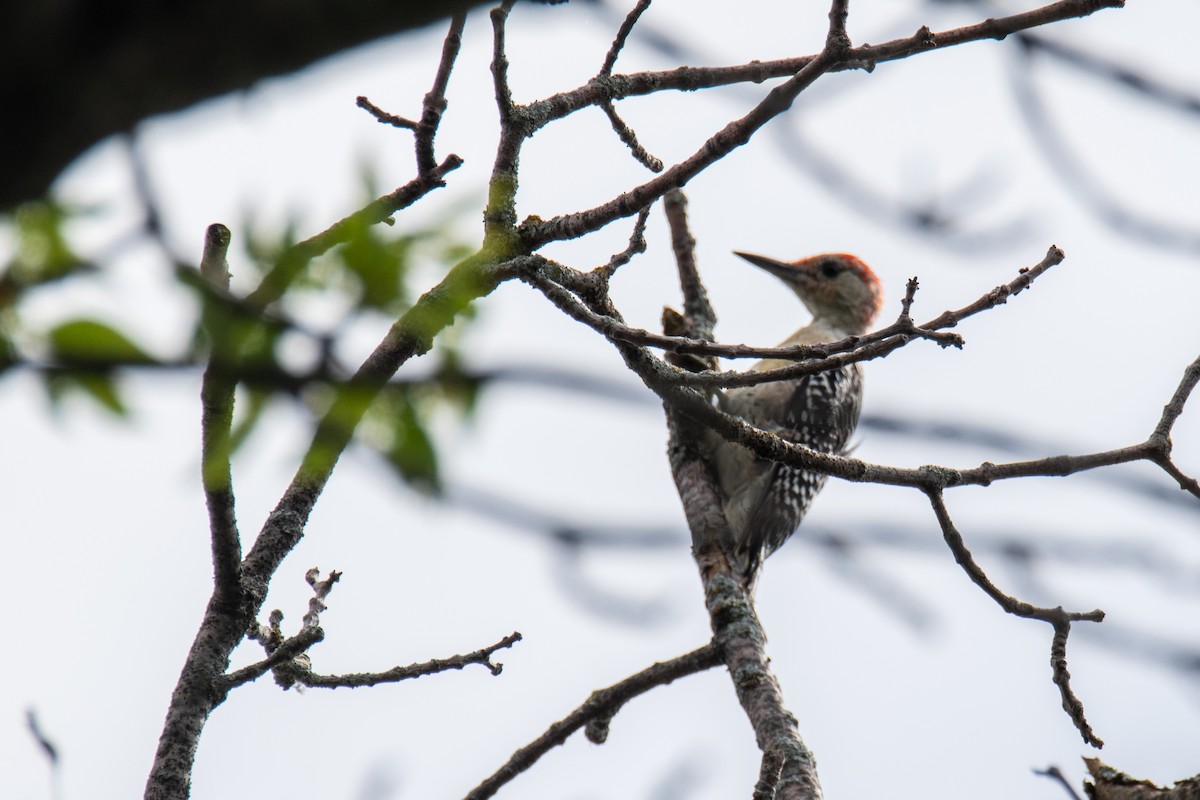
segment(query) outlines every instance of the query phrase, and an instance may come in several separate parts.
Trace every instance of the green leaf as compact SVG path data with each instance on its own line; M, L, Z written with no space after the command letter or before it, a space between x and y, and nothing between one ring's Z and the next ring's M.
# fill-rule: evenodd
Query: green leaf
M116 417L127 418L129 413L119 391L115 377L107 372L56 371L46 375L45 384L48 395L54 407L61 406L65 398L72 395L81 395L93 401L103 409Z
M390 463L404 480L418 490L434 494L440 493L437 454L433 443L411 404L406 403L394 429L392 443L385 453Z
M70 364L91 364L107 366L146 364L154 363L155 359L125 335L109 325L90 319L77 319L60 324L49 332L48 339L52 353L57 361Z
M427 430L411 387L392 387L385 390L371 407L368 415L359 431L360 437L383 455L399 477L415 489L430 494L437 494L440 490L438 462L435 446Z
M16 254L4 268L4 275L12 286L25 287L55 281L77 272L95 269L93 265L83 262L72 250L65 235L64 226L73 216L79 216L83 211L48 200L39 200L25 203L17 207L13 216L15 224Z
M282 372L277 360L277 348L282 331L280 327L265 320L239 320L237 324L231 326L221 340L219 355L229 363L240 365L242 369L261 372L269 381Z
M462 368L461 357L457 348L453 346L445 346L440 350L441 362L435 377L436 385L444 399L457 407L465 418L472 418L477 408L484 384L479 378L467 374Z
M374 226L362 226L356 230L350 240L334 252L333 256L341 260L345 268L358 282L358 303L360 307L393 310L408 304L405 278L408 270L409 252L414 241L413 237L403 236L389 240L378 234Z
M248 214L240 223L239 230L244 231L242 242L246 254L250 260L242 265L248 268L248 274L241 276L255 281L269 274L273 276L271 281L280 296L292 286L298 278L302 278L302 262L295 261L289 254L298 240L298 220L293 216L289 216L281 230L269 229Z

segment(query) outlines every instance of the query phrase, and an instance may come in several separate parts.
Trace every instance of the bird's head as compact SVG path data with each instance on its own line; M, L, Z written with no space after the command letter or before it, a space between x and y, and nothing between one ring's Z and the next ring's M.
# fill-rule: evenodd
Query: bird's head
M878 277L867 265L853 255L835 253L818 255L792 262L784 262L758 255L735 251L735 255L771 273L792 289L813 315L814 319L849 335L857 335L867 332L883 305L883 289Z

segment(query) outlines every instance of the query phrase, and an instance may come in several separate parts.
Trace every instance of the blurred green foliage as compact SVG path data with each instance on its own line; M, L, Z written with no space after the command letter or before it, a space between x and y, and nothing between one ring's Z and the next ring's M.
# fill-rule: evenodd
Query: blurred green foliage
M92 319L80 318L58 324L47 333L46 338L53 361L65 367L78 366L104 368L114 366L132 366L152 364L156 361L127 336L111 326Z
M179 286L195 295L197 307L188 349L168 355L129 332L143 327L127 308L83 315L66 300L62 317L50 323L31 324L22 316L22 307L33 291L55 291L69 283L103 278L102 270L78 256L71 244L71 224L87 211L47 201L24 204L0 219L0 253L9 250L0 273L0 370L27 369L38 373L53 407L61 411L66 397L81 396L118 418L131 414L120 379L127 369L192 370L212 364L238 384L238 403L232 439L234 450L247 443L276 400L301 401L317 416L356 390L349 381L355 365L342 363L345 333L373 325L379 332L411 307L419 292L417 282L434 284L446 269L476 251L454 232L460 208L435 225L400 231L385 225L352 225L344 242L310 261L301 256L294 224L269 232L250 221L236 232L231 258L238 292L225 292L201 279L194 265L175 265ZM422 378L395 380L370 405L357 439L377 451L405 482L426 493L439 490L437 447L430 427L435 416L461 421L476 408L479 386L462 372L460 347L473 314L469 308L461 320L437 336L433 350L420 360ZM269 305L258 308L245 288L257 286L273 281ZM285 342L306 341L302 359Z
M64 229L69 219L90 213L90 209L71 208L50 200L40 200L18 206L7 222L13 238L13 253L5 262L0 275L0 308L6 307L22 291L32 287L56 281L81 272L91 271L95 268L78 257L70 245Z

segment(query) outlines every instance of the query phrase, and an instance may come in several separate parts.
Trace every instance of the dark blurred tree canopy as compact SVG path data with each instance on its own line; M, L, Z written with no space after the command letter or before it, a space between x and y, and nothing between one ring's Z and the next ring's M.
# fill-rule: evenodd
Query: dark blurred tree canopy
M0 210L44 195L57 175L91 146L113 134L127 132L148 117L185 108L203 100L249 87L263 79L282 75L364 43L427 24L478 4L480 0L413 0L342 3L325 0L302 0L284 5L259 0L158 3L127 0L105 3L16 0L5 5L5 22L0 27L0 107L4 108L3 139L0 151Z

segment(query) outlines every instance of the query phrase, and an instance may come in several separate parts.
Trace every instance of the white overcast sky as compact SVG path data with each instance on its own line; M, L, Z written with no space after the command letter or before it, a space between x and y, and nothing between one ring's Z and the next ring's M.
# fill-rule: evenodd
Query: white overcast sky
M1068 259L1008 305L963 324L964 351L918 343L868 368L866 413L1004 427L1051 448L1018 454L862 432L856 456L891 465L952 464L1108 449L1144 439L1200 343L1200 254L1126 238L1089 212L1034 146L1011 91L1016 42L982 42L824 79L791 112L686 187L700 261L727 340L771 345L804 321L799 304L729 254L736 248L788 259L829 250L856 252L882 276L894 316L906 279L919 275L918 320L967 303L1059 244ZM970 545L1000 531L1091 545L1137 545L1167 565L1154 575L1135 569L1129 554L1105 565L1041 565L1028 575L981 555L999 585L1036 603L1108 611L1107 631L1077 630L1069 654L1074 683L1106 748L1098 754L1080 742L1049 679L1047 627L1007 617L955 568L920 494L833 481L809 515L813 527L902 526L925 538L919 551L865 546L850 565L796 542L768 563L758 597L773 662L830 797L1063 798L1062 790L1030 770L1058 764L1077 782L1085 754L1166 784L1199 770L1200 683L1105 638L1128 630L1195 648L1200 640L1198 509L1147 502L1122 488L1129 475L1171 488L1167 478L1141 465L1099 479L1037 480L950 492L947 502ZM312 565L345 572L322 619L327 639L311 653L319 672L368 671L474 649L519 629L526 640L501 655L502 677L477 668L384 688L281 693L268 679L235 692L210 720L198 750L193 797L459 797L598 687L706 642L709 628L686 542L651 550L595 549L578 564L534 535L411 495L365 450L344 457L299 546L280 568L268 603L297 625L309 594L302 575ZM198 471L198 374L130 377L133 420L115 423L82 403L52 415L33 375L15 372L1 386L0 530L8 577L0 713L0 797L52 798L48 770L23 724L30 706L62 753L61 798L126 798L141 793L170 693L209 593L211 573ZM353 104L360 93L393 113L414 117L433 76L444 26L437 24L144 125L138 134L175 248L198 256L205 225L218 220L233 228L235 277L246 216L314 233L357 207L363 162L387 188L412 174L411 136L379 125ZM653 400L625 404L511 385L488 392L473 425L439 429L448 485L503 495L576 520L684 527L665 457L662 417ZM576 736L503 792L512 798L745 798L758 771L753 737L723 671L712 670L630 703L601 748ZM1042 58L1033 80L1069 146L1111 193L1157 222L1200 227L1200 117L1185 117ZM694 49L688 63L728 64L815 52L823 41L826 4L657 2L643 23ZM647 177L592 108L542 132L524 151L518 212L546 217L595 205ZM396 220L398 233L462 209L461 235L474 242L496 135L486 13L471 15L437 151L466 159L445 188ZM33 297L23 313L32 325L85 313L117 321L167 354L186 343L193 309L151 247L123 249L100 279ZM473 365L556 364L633 385L612 349L517 283L484 300L467 348ZM1200 71L1195 3L1159 0L1052 26L1043 33L1195 91ZM514 93L522 101L578 85L598 70L616 24L581 4L516 8L508 28ZM977 231L1023 225L982 248L961 248L867 217L834 197L787 155L798 136L884 195L963 209ZM763 95L766 85L629 100L618 106L649 150L671 165ZM284 488L309 433L306 415L282 402L234 467L242 534L251 537ZM105 253L137 224L126 151L110 141L83 158L60 183L61 196L107 209L76 231L81 249ZM873 2L851 3L850 32L856 44L910 35L922 23L939 30L1027 7ZM679 302L661 211L653 214L649 252L618 273L614 295L630 322L653 329L662 306ZM621 222L588 239L548 247L545 254L583 268L622 248L630 225ZM1179 463L1200 474L1200 398L1175 431ZM678 66L634 32L618 72ZM345 354L362 356L384 329L384 321L356 330ZM924 628L905 624L906 602L932 615ZM610 614L587 605L584 595L608 597ZM259 658L244 645L234 665Z

